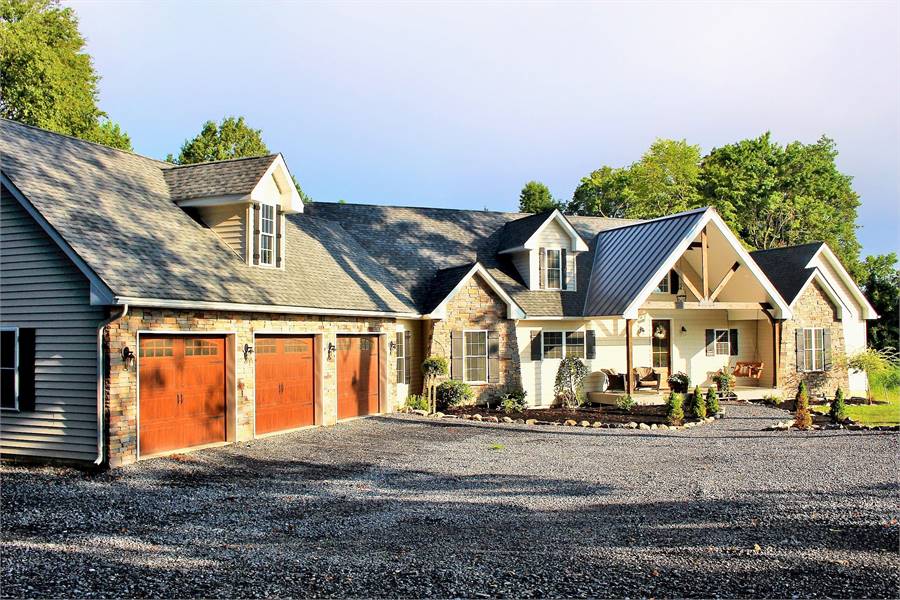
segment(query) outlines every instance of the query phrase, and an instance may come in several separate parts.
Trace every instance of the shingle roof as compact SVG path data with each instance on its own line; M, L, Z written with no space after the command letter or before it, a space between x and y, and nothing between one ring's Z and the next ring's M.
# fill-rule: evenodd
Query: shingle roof
M423 314L431 313L473 268L475 263L469 263L437 271L431 281L428 296L422 306Z
M403 287L423 313L428 311L435 273L441 270L479 262L529 316L581 316L591 267L593 244L590 251L579 254L577 268L577 292L531 291L526 288L508 256L496 254L505 224L531 216L521 213L507 213L450 209L402 207L318 202L305 207L308 214L339 223L360 241L365 248ZM599 231L633 222L628 220L591 217L569 217L569 221L584 240L592 240Z
M526 216L521 218L509 221L503 226L498 243L497 252L522 247L525 243L549 217L553 212L552 210Z
M170 167L158 161L5 120L0 120L0 168L13 184L117 296L181 300L408 313L417 310L401 285L338 224L298 214L288 216L286 228L286 266L285 270L251 267L233 253L214 232L198 223L172 201L163 171Z
M814 242L797 246L756 251L750 253L751 256L785 301L791 305L816 269L806 267L822 246L823 242Z
M266 156L175 166L164 169L163 175L169 189L171 200L181 200L202 197L229 195L245 195L250 193L277 157L277 153Z
M612 229L598 233L594 242L595 251L590 286L584 306L584 315L607 316L624 314L631 303L654 276L664 262L704 216L708 209L697 209L692 211Z

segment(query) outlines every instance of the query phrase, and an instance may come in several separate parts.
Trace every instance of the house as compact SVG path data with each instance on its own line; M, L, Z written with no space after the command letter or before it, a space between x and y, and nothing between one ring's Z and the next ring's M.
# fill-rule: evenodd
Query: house
M521 386L535 407L552 404L555 374L562 356L580 356L590 368L589 390L601 392L611 379L605 373L649 366L661 377L680 370L702 385L720 368L732 369L738 361L762 364L757 376L741 383L792 395L800 379L807 379L822 393L865 384L838 358L865 347L865 320L877 316L825 244L748 254L713 209L701 209L648 221L459 210L319 203L303 205L282 155L178 166L4 120L0 122L0 323L2 327L2 399L0 449L4 456L51 458L115 466L167 452L243 440L390 411L423 385L419 365L428 354L449 357L453 377L470 382L482 396L505 386ZM639 382L624 376L624 394Z

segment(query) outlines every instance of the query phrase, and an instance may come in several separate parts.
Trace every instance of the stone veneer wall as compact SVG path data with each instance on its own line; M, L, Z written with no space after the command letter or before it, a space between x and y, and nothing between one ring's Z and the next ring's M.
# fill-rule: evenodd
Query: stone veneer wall
M107 394L106 398L109 466L113 467L134 462L137 458L137 362L125 370L120 352L126 345L137 354L137 331L186 332L235 332L235 358L237 441L253 439L254 433L254 357L244 360L241 350L245 344L253 345L253 332L322 334L320 352L330 343L336 343L336 335L340 333L383 333L381 351L386 353L395 334L396 326L394 320L377 318L335 317L252 313L133 308L126 317L110 324L106 330L106 350L109 362L106 384ZM325 358L321 401L323 425L333 425L337 419L336 360ZM387 355L387 397L381 401L388 412L394 409L396 401L396 362L392 355Z
M473 386L479 399L494 386L521 386L521 372L519 360L519 350L516 334L515 321L506 318L507 306L483 280L479 275L474 275L450 301L447 308L447 318L424 323L423 334L427 356L445 356L449 361L451 357L451 332L470 329L487 330L497 330L499 334L499 353L500 381L496 384Z
M841 321L835 320L835 310L830 300L815 281L801 294L795 304L792 319L784 322L782 326L781 361L783 377L782 390L786 398L791 399L795 396L801 380L806 380L812 395L825 395L832 398L837 387L841 387L845 393L849 391L849 377L846 363L844 333ZM832 350L832 369L826 372L804 373L797 371L795 330L807 327L830 327Z

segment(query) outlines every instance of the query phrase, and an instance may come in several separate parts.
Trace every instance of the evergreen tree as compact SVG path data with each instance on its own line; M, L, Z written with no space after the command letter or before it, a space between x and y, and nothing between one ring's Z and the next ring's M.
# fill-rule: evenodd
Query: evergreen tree
M809 398L807 385L805 381L801 381L796 397L795 421L794 426L799 429L806 430L812 426L812 418L809 407Z

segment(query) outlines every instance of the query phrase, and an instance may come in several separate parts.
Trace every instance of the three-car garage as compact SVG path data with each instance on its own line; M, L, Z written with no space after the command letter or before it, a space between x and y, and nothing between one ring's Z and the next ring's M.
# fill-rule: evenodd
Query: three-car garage
M323 334L256 334L243 352L235 346L235 334L159 334L148 332L139 334L138 372L138 432L139 456L145 457L188 448L236 440L235 395L247 386L241 383L241 374L253 378L253 437L382 412L385 363L380 335L375 334L337 334L334 344L323 342ZM325 371L333 370L334 384L330 420L322 401Z

